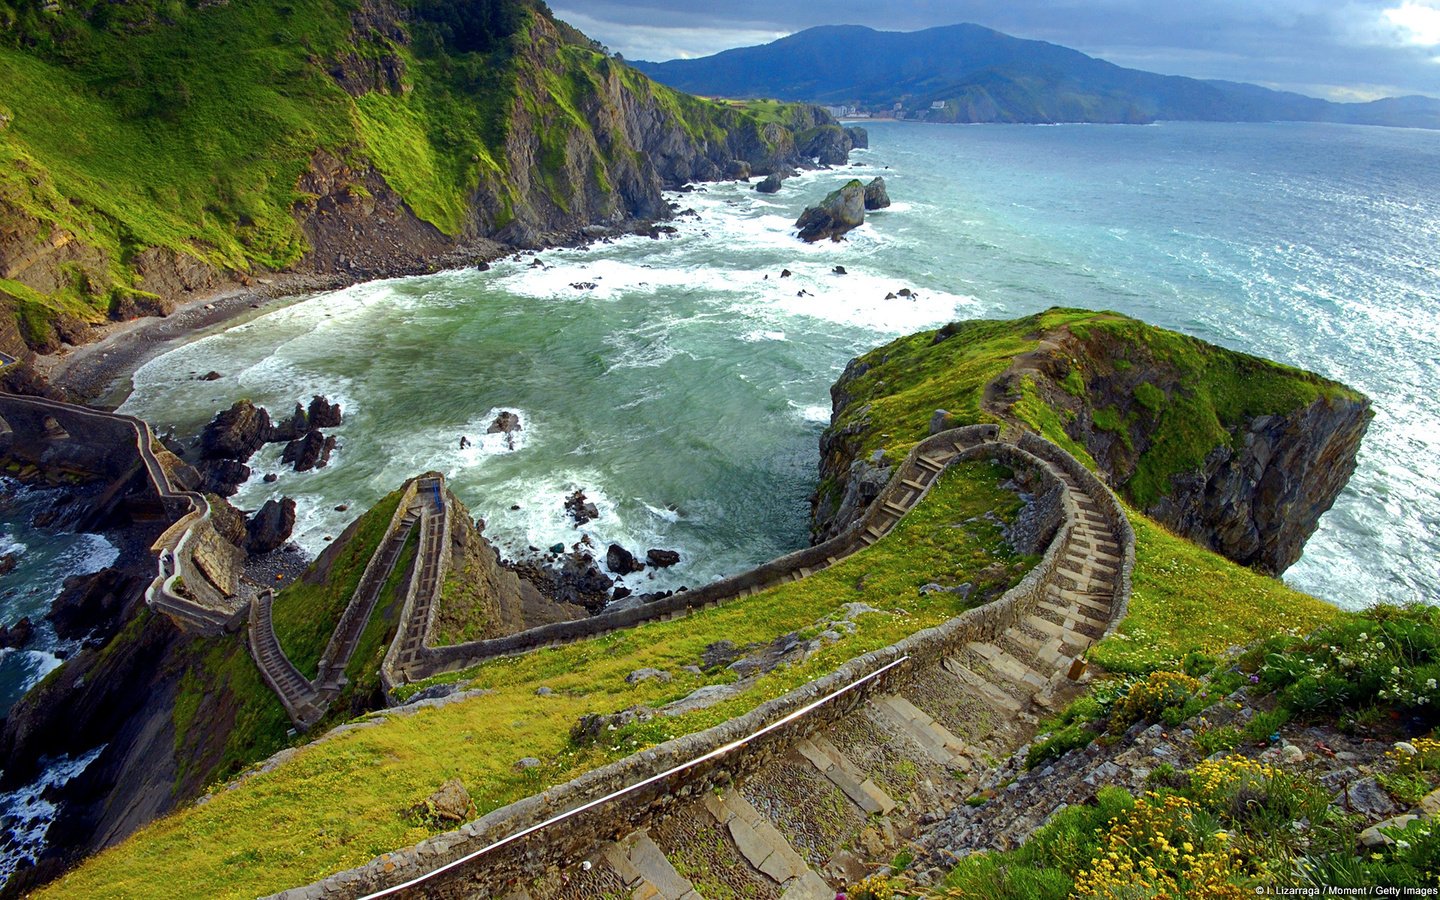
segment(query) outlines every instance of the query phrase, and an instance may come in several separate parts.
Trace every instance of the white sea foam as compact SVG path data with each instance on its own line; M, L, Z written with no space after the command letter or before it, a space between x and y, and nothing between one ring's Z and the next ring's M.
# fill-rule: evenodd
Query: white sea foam
M57 759L41 761L46 764L36 781L0 796L0 821L4 827L4 836L0 840L0 882L6 881L23 861L35 862L45 845L45 838L58 810L58 806L43 796L49 791L60 787L83 772L107 746L103 744L77 757L62 756Z

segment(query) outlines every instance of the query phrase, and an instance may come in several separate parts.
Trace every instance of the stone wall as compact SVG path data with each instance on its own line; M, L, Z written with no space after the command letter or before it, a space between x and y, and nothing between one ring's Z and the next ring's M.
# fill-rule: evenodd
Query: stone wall
M591 637L654 620L671 618L731 601L780 582L799 570L821 568L866 546L861 536L882 515L886 502L893 503L909 491L903 483L921 457L938 447L992 440L999 433L996 425L976 425L941 432L915 445L861 519L834 538L778 558L760 566L692 591L684 591L651 603L581 619L542 626L502 637L442 647L427 647L421 659L409 667L410 680L421 680L438 674L460 670L495 657L511 655Z
M992 457L1033 472L1043 492L1059 487L1062 519L1042 559L1020 582L995 601L890 645L850 660L835 671L711 729L663 743L496 810L460 828L308 886L284 892L277 898L354 898L378 890L398 888L397 896L440 898L496 896L548 870L582 859L596 844L624 836L718 788L744 778L787 751L794 743L848 716L869 699L891 692L971 641L992 639L1025 615L1040 600L1065 551L1080 512L1070 492L1036 455L1008 444L986 443L956 459ZM407 880L435 871L421 886L407 885ZM1126 546L1133 560L1133 539ZM483 868L473 861L483 855Z

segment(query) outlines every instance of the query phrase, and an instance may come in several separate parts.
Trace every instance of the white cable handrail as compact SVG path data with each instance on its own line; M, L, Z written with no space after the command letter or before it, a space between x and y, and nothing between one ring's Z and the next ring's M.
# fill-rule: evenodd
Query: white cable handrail
M906 655L792 712L746 736L714 749L696 758L533 825L498 840L488 845L403 883L361 896L358 900L376 900L416 886L445 872L467 863L487 853L590 809L633 792L700 764L724 755L800 718L840 696L880 676L911 658Z

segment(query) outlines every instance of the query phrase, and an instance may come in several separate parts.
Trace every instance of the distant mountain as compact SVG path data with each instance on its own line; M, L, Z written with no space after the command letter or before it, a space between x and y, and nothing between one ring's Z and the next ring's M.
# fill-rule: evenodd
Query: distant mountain
M1337 103L1247 84L1162 75L1121 67L1056 44L1016 38L978 25L962 24L911 32L883 32L860 26L823 26L802 31L766 45L734 49L701 59L630 63L651 78L691 93L735 98L768 97L854 107L858 110L940 122L1056 123L1060 122L1145 123L1157 120L1242 121L1318 121L1431 128L1440 128L1440 100L1416 96L1386 99L1367 103Z

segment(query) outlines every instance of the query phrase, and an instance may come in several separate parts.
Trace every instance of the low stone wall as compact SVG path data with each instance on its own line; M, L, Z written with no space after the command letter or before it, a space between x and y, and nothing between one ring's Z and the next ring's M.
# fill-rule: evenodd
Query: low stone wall
M835 538L775 559L760 566L692 591L686 591L637 607L539 627L498 638L441 647L426 647L422 659L410 666L410 680L421 680L442 673L456 671L496 657L511 655L588 638L653 620L672 618L694 610L719 605L780 582L802 569L816 569L849 555L865 545L860 536L883 515L885 503L893 503L910 490L903 481L914 473L918 458L938 448L992 440L999 434L997 425L975 425L946 431L930 437L913 448L861 519Z
M459 829L382 856L364 866L274 896L278 898L356 898L378 890L396 889L396 896L435 898L503 896L507 890L554 868L580 860L599 843L620 838L715 789L755 772L801 739L843 719L872 697L894 692L916 674L937 664L972 641L993 639L1033 609L1062 559L1080 512L1072 495L1035 455L1007 444L987 443L956 460L992 455L1036 471L1046 490L1060 483L1063 519L1042 559L1020 582L995 601L890 645L850 660L830 674L710 729L678 738L584 774L571 781L493 811ZM420 885L407 885L407 880L434 872Z

